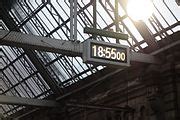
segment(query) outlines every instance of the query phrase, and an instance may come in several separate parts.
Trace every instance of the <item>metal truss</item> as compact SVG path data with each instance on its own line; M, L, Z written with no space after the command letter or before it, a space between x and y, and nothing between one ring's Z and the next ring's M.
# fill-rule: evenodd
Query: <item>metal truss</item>
M13 32L13 31L9 33L8 31L0 30L1 36L0 34L1 44L6 45L20 47L25 48L27 47L31 49L46 51L58 53L69 56L77 56L82 57L83 51L83 43L80 43L75 41L71 41L59 40L45 37L41 37L33 35L29 35L16 32ZM147 54L132 52L130 52L130 60L133 61L157 64L161 62L155 57ZM32 59L31 61L33 61Z
M1 95L7 95L30 98L40 98L42 99L58 91L65 90L66 87L78 82L91 75L103 68L102 66L98 67L87 64L83 64L81 57L69 57L63 54L38 51L26 51L20 48L3 46L1 52L3 58L0 58L2 67L1 69L2 73L2 84L1 88L2 90ZM84 35L82 31L84 27L94 27L106 30L120 31L128 34L130 38L126 41L119 40L120 44L128 45L132 51L138 51L146 53L150 53L162 47L157 43L165 38L171 39L168 36L178 31L178 27L180 19L177 12L172 8L172 4L165 1L161 1L158 3L154 2L154 7L156 11L150 19L144 23L137 23L131 20L126 13L125 8L125 1L123 0L115 1L120 5L119 12L116 11L117 7L111 0L98 0L100 1L92 0L82 0L77 2L77 39L82 42L90 37L94 37L98 40L102 40L108 42L114 42L116 40L98 36ZM15 23L17 25L11 23L7 25L10 31L20 31L24 33L70 41L72 36L72 31L70 31L70 21L72 21L71 17L69 13L71 3L67 0L51 1L47 0L41 1L35 0L30 2L30 1L23 0L14 2L10 9L5 9L6 13L0 14L5 16L3 20L7 23L11 20L6 18L9 14ZM24 108L24 106L12 105L3 105L2 108L6 116L10 115ZM55 88L52 87L51 82L49 85L46 75L52 76L47 78L55 83ZM165 46L167 41L162 41ZM37 61L32 61L34 56ZM6 4L5 2L3 6L7 7ZM147 52L146 47L150 48ZM118 12L118 15L113 14ZM164 14L163 10L167 12ZM10 27L13 25L16 27ZM2 27L4 29L8 29L3 27ZM47 74L43 74L43 72Z

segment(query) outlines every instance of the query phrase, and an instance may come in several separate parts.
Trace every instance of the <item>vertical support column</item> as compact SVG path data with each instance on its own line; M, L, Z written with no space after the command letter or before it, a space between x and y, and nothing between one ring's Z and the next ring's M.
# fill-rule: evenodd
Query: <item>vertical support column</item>
M118 9L119 11L118 6L118 0L115 0L115 8L114 12L115 20L116 32L119 32L119 21L118 23L119 19L118 21L119 17L119 14ZM116 43L119 43L119 39L116 39Z
M76 41L77 39L77 0L70 0L70 40L72 41ZM73 56L72 59L72 76L74 76L73 71Z
M70 40L77 40L77 0L70 0Z
M97 9L96 4L96 0L93 0L93 28L95 28L96 30L97 25L96 27L97 23L97 18L96 11ZM94 38L92 39L96 39L96 35L91 36Z
M74 0L74 40L77 40L77 0Z
M73 12L73 5L74 7L73 2L75 0L70 0L70 40L73 40L74 36L73 38L73 28L74 30L73 21L73 15L74 17Z

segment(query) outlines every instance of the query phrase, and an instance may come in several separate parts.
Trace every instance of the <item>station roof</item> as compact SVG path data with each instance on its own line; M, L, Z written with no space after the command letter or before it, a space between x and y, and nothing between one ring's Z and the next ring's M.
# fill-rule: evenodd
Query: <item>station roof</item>
M1 46L0 51L0 68L1 72L0 89L1 95L15 96L20 97L44 99L51 95L58 96L62 95L66 87L83 80L87 77L107 67L104 66L94 66L90 64L84 64L80 57L71 57L61 54L39 51L28 50L24 48L20 48L8 46ZM70 40L70 4L68 0L49 0L19 1L12 3L5 0L0 3L3 5L3 10L1 9L0 29L3 29L11 31L18 31L27 34L31 34L64 40ZM131 51L138 52L149 53L160 48L158 42L180 30L180 17L179 10L180 8L174 0L153 0L153 4L154 12L150 18L145 21L133 21L128 15L126 9L127 0L121 0L118 2L119 10L118 21L119 31L128 34L128 40L119 40L119 44L125 45L130 47ZM78 0L77 5L77 41L83 42L92 36L89 34L84 34L83 29L85 27L91 27L94 25L93 20L93 0ZM99 29L103 29L109 31L116 31L117 26L114 19L115 3L108 0L100 0L96 2L97 7L96 12L97 17L96 26ZM26 107L25 106L11 105L2 105L1 110L4 115L8 116ZM115 43L115 39L99 36L97 36L97 40ZM53 88L49 83L55 85ZM163 44L167 44L165 40ZM146 48L152 48L147 50Z

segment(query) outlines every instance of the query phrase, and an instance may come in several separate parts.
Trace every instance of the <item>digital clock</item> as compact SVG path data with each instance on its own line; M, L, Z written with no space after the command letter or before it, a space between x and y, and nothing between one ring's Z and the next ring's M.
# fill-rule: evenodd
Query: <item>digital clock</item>
M112 65L129 66L130 63L129 58L129 47L118 44L109 43L101 41L90 40L86 40L88 41L84 42L83 54L83 58L84 62L89 63L98 63L102 65Z

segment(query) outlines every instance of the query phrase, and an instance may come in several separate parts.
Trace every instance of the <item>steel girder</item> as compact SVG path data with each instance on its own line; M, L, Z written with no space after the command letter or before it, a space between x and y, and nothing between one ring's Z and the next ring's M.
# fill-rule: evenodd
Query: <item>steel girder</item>
M9 32L4 30L0 30L1 34L0 35L1 40L3 38L0 43L6 45L15 46L25 48L30 48L32 49L45 51L54 52L62 54L65 54L71 56L80 56L82 53L82 45L80 43L76 42L60 40L50 38L46 37L42 37L33 35L23 34L19 32L12 32L14 31Z
M19 105L31 106L42 107L60 107L60 104L58 102L50 100L46 100L34 99L27 98L17 97L10 96L0 95L0 104L4 104Z
M38 50L53 52L62 54L70 56L82 56L83 50L83 43L69 41L53 39L51 38L43 37L32 35L23 34L21 33L12 31L10 32L4 30L0 30L1 33L0 38L1 39L0 44L14 46L25 48L28 48ZM153 63L157 64L158 63L160 62L157 58L151 55L140 53L131 52L130 60L138 62Z

